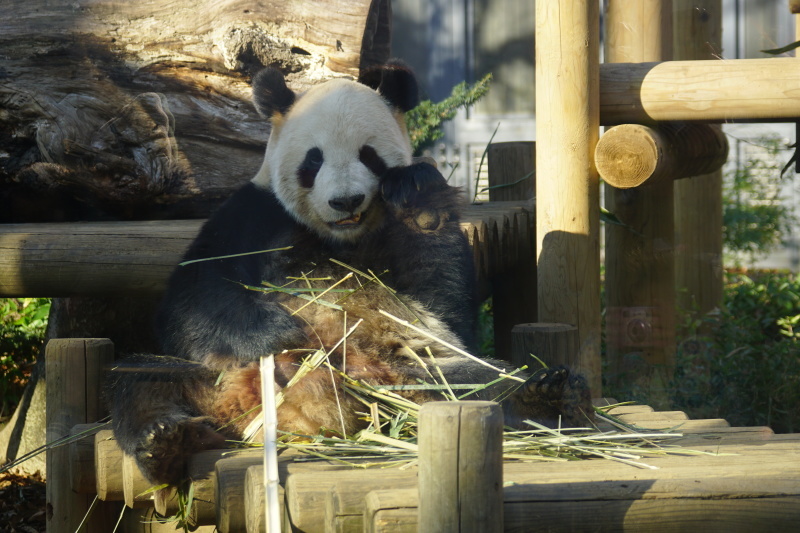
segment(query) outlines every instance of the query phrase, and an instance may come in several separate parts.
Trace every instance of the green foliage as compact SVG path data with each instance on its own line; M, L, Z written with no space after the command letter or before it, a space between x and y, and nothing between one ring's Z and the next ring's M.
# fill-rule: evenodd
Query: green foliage
M723 191L723 235L725 248L734 254L734 263L741 255L749 257L751 261L768 254L781 244L783 238L797 221L794 212L782 202L775 182L780 179L781 173L778 156L783 149L779 139L772 137L759 138L758 144L764 148L764 156L750 159L744 166L726 176Z
M488 92L492 76L488 74L474 84L470 85L465 82L460 83L453 88L451 95L440 102L436 103L427 100L423 101L415 108L406 114L406 123L415 153L421 148L442 137L441 124L446 121L452 119L460 108L472 105Z
M686 410L694 418L723 417L733 425L768 425L778 432L800 432L800 334L800 278L794 274L764 273L757 276L738 274L728 275L723 306L718 313L706 319L709 334L694 336L680 344L677 355L677 368L673 385L675 408Z
M0 417L7 416L19 400L29 377L31 369L41 348L45 333L50 306L50 299L20 299L10 298L0 300Z

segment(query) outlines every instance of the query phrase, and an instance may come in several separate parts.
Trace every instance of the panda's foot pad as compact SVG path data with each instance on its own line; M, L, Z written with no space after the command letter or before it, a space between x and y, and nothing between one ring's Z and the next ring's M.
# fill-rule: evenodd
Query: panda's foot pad
M528 417L550 427L562 426L567 427L582 426L588 424L593 418L593 409L589 387L584 377L563 366L545 369L534 374L515 392L511 399L514 403L514 412L519 416Z
M186 462L190 456L203 450L225 448L227 439L212 426L208 417L188 417L177 421L160 421L153 424L136 451L136 461L143 474L150 480L156 483L177 483L186 477Z

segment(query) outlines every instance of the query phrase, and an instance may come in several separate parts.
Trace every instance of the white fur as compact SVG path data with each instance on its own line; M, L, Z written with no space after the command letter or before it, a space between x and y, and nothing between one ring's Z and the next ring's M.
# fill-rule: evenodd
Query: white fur
M412 154L409 139L400 114L395 114L377 92L359 83L347 80L338 79L329 81L311 89L300 98L285 116L275 121L262 167L252 181L257 185L271 188L281 202L296 219L322 236L339 240L354 240L361 236L368 224L346 229L337 228L330 225L343 217L343 213L332 208L328 203L332 198L360 194L365 194L365 200L357 211L366 211L379 193L379 179L359 161L359 151L365 145L371 146L389 167L410 165ZM309 149L314 147L322 149L324 162L311 189L302 188L298 182L297 171Z

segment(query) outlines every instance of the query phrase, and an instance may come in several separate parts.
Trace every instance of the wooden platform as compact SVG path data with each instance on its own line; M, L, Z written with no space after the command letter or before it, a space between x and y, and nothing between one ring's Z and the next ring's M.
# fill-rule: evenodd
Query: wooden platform
M683 412L655 412L647 406L622 406L610 412L627 423L651 429L670 428L685 435L671 444L678 447L705 452L709 455L672 455L640 459L652 468L640 468L600 458L565 462L506 462L504 466L504 531L590 532L611 531L674 532L680 531L725 532L795 532L800 521L800 434L774 434L768 427L730 427L723 419L689 420ZM417 532L417 473L415 468L354 469L329 461L307 462L307 456L281 454L281 482L284 489L284 531L329 532ZM219 532L262 531L263 513L260 485L263 476L261 450L255 449L226 454L216 451L198 455L192 467L197 479L193 517L212 532L215 523ZM96 466L120 473L120 465L108 465L108 450L116 448L105 431L97 436L105 443L95 451ZM138 497L136 517L150 512L142 509L153 496ZM103 494L108 499L121 499L123 490L109 490L105 484ZM162 511L173 512L177 503L163 500L157 503ZM120 483L99 470L96 478L104 483ZM204 476L201 472L214 466L214 472ZM128 522L132 528L138 519L132 515ZM82 490L92 484L85 478ZM85 453L73 452L73 459ZM163 531L151 525L149 531Z

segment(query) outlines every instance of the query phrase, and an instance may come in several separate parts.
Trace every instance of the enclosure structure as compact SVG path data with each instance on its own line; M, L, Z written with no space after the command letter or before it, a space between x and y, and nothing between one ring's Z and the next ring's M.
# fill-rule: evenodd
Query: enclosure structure
M395 532L438 531L437 526L449 524L447 531L637 531L662 532L699 529L719 533L741 530L794 531L800 516L800 434L775 435L768 427L732 427L723 419L689 420L683 412L657 412L646 406L617 406L609 412L622 423L677 433L663 453L636 458L630 448L615 461L600 458L577 461L501 461L502 414L492 402L437 402L424 404L419 421L419 465L362 469L334 460L311 460L308 456L288 451L279 456L283 531ZM164 516L176 516L181 504L172 491L151 492L130 457L124 457L106 424L78 424L70 428L71 435L83 435L50 460L58 483L53 486L53 514L64 522L53 524L52 531L73 531L96 494L99 501L90 515L90 531L109 531L121 516L125 531L174 532L175 522L163 526L152 521L154 509ZM189 465L194 497L188 518L204 531L260 533L264 531L263 451L259 449L212 450L195 455ZM92 383L95 370L110 353L110 342L98 339L51 340L46 353L56 388L50 394L54 434L91 404L62 378L67 371L74 378ZM681 446L681 454L665 453L672 446ZM598 428L609 432L613 427L602 422Z
M598 19L597 2L539 1L539 23L554 35L538 37L543 102L536 107L553 112L540 134L538 152L548 152L537 160L537 227L540 321L574 324L573 339L564 340L563 346L579 346L578 366L599 384L599 224L596 219L598 181L594 159L597 125L668 120L704 120L787 118L800 116L800 76L793 60L676 62L599 65L596 60ZM734 451L736 456L664 458L661 470L646 477L627 466L542 464L523 466L505 465L505 480L514 483L504 491L503 520L510 530L533 515L552 517L552 523L574 531L582 525L578 517L588 509L612 528L636 519L641 528L669 527L664 515L685 518L688 527L722 516L721 528L750 519L759 526L788 530L797 523L799 497L796 486L799 447L797 435L775 436L766 428L727 428L725 421L687 421L679 414L639 415L628 419L650 427L681 427L688 434L694 428L701 434L687 439L683 444L713 451ZM288 519L301 521L297 513L308 508L318 512L308 523L342 529L349 527L415 527L419 497L415 477L378 479L371 471L356 479L343 474L329 477L332 482L371 489L364 493L338 492L320 481L320 472L294 473L288 465L285 492L302 485L320 488L309 496L286 496ZM72 278L60 278L71 259L54 258L55 274L33 281L38 274L31 261L39 253L45 263L57 256L52 244L65 242L62 236L37 243L32 236L43 228L12 226L5 228L0 243L13 254L2 279L21 291L6 293L35 295L39 283L59 283L68 294L74 281L84 282L85 273L75 270ZM143 491L134 469L102 465L120 465L106 433L93 446L96 493L135 500ZM213 511L220 530L233 527L224 522L246 516L239 511L224 511L248 488L220 489L216 481L213 491L223 490ZM180 243L171 248L166 261L154 265L156 291L179 254ZM210 452L197 460L207 470L209 457L216 466L217 476L227 468ZM489 228L520 228L512 216ZM129 477L121 491L111 475L120 472ZM77 465L93 461L76 447ZM493 263L475 246L476 262ZM245 481L259 477L258 468L245 471ZM79 234L87 225L66 228L66 234ZM68 425L53 421L53 431L63 432ZM188 227L181 238L187 244L194 229ZM105 238L90 249L96 251L108 246ZM137 283L143 275L128 276L128 283ZM146 271L155 261L146 259L141 270ZM79 481L84 469L70 469ZM53 488L65 485L62 472ZM734 479L727 475L732 471L742 472ZM121 285L111 281L108 291ZM54 397L56 405L70 405ZM141 249L142 240L129 249ZM69 254L77 248L66 243Z

